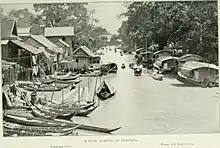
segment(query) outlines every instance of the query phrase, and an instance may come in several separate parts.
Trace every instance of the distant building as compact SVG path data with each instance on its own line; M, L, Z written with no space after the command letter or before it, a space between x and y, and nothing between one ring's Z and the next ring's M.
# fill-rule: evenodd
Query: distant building
M30 35L31 27L27 27L29 28L18 28L17 27L18 35L22 40L26 40Z
M72 53L72 57L76 64L76 66L75 66L77 69L82 68L86 68L86 69L90 67L93 61L93 59L97 57L92 51L85 46L81 46Z
M43 51L27 44L23 42L22 43L22 39L18 37L18 33L16 25L16 21L12 20L8 20L8 21L2 23L1 26L1 52L2 60L14 62L17 62L22 65L29 67L31 66L31 59L32 55L36 55L43 52Z
M2 67L2 74L4 74L4 82L8 82L10 80L31 80L32 76L31 75L31 68L34 63L37 64L38 61L35 59L41 59L38 57L42 57L39 55L43 54L43 51L27 44L23 42L22 43L22 39L18 37L18 33L15 20L8 20L1 23L1 54L2 62L3 60L2 65L5 65L5 63L13 63L11 62L17 63L10 66L10 70L9 71L9 67L4 69L5 66Z
M70 50L69 51L69 55L71 53L72 49L74 46L74 27L46 27L44 32L44 36L52 42L55 43L57 43L57 41L61 42L57 44L61 45L60 44L60 43L64 45L66 49ZM70 45L68 46L65 45Z

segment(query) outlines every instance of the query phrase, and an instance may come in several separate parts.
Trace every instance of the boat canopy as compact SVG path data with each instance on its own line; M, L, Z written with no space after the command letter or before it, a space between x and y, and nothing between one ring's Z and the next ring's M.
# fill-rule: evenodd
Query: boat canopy
M172 54L173 54L173 52L169 50L159 50L161 51L157 51L152 54L156 55L160 53L165 52Z
M209 68L217 70L219 70L218 66L217 66L213 64L206 63L194 61L190 61L185 63L181 66L185 69L189 69L190 70L202 68Z
M99 87L98 88L96 92L98 95L100 93L104 86L106 86L111 94L115 93L114 92L114 90L111 86L107 81L103 81Z

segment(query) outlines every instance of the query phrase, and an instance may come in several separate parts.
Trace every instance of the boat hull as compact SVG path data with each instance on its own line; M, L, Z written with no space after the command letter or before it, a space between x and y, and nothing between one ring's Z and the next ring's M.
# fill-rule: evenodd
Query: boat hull
M75 116L87 116L95 110L98 106L94 106L96 107L90 107L92 108L82 110L81 108L81 110L77 110L75 113Z
M5 121L19 124L28 126L32 126L47 127L58 127L65 126L68 125L63 122L56 122L52 120L49 120L41 118L32 117L17 115L9 114L5 114L3 117L3 118Z
M202 84L202 82L198 82L186 77L179 73L178 74L178 75L176 79L178 80L178 81L190 86L201 86Z

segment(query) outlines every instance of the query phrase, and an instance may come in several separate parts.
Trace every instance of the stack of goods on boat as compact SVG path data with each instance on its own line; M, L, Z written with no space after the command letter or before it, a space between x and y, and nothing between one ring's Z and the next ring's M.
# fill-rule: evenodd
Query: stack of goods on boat
M179 67L177 80L178 80L183 83L189 85L193 85L197 86L206 87L218 86L219 84L218 80L219 78L219 70L217 65L207 63L192 61L190 61L185 63L180 67Z

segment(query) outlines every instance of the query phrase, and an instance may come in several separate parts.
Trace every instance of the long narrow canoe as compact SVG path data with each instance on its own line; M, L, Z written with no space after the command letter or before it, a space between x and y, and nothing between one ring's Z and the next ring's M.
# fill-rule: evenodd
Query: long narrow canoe
M60 80L57 80L57 83L60 84L73 84L71 83L76 84L77 84L83 81L81 80L68 80L64 81Z
M77 78L81 75L79 73L78 75L65 77L59 76L49 76L53 79L65 81L78 79Z
M5 121L19 124L28 126L32 126L47 127L60 127L68 125L67 123L61 122L57 122L52 120L42 119L44 118L31 117L19 115L8 114L8 113L3 115L3 118Z
M3 129L8 129L20 131L34 132L43 133L64 133L72 131L76 129L78 127L73 127L75 126L71 127L68 126L64 127L66 126L62 127L43 127L27 126L21 125L13 123L8 122L4 122L3 127L5 128Z
M28 91L35 91L33 90L40 91L60 91L64 88L59 88L55 87L55 89L53 86L41 88L36 88L28 86L24 86L23 88Z
M84 109L78 110L75 112L75 116L86 116L93 112L98 106L94 106L96 107L91 107L87 109Z
M3 128L3 135L6 136L66 136L71 134L71 132L72 134L74 130L62 133L48 133L50 132L43 133L35 132L31 131L31 132L23 130L23 131L18 130L14 129L9 129Z
M34 106L31 107L32 111L32 115L36 117L47 119L48 119L52 120L56 118L58 116L54 113L50 112L43 112L38 109Z
M54 114L56 118L61 119L69 120L75 115L75 111L68 111L70 112L66 111L60 112L60 110L52 109L51 107L45 106L38 104L36 105L35 105L37 109L38 109L43 113L48 114L52 113Z
M90 125L82 124L75 123L68 121L62 121L55 119L57 122L61 122L64 123L62 122L68 123L72 126L76 127L77 125L77 129L88 131L98 132L103 133L109 133L109 134L118 130L122 128L121 127L113 128L107 128Z

